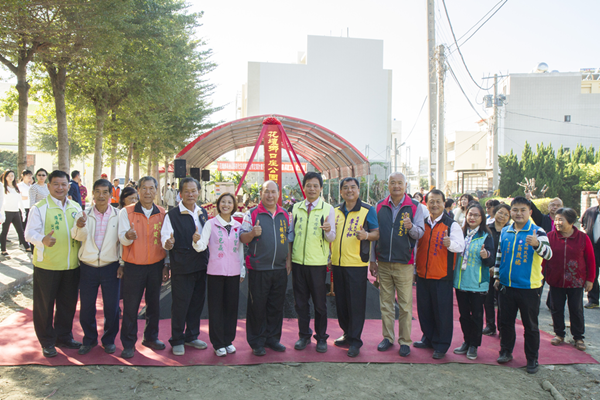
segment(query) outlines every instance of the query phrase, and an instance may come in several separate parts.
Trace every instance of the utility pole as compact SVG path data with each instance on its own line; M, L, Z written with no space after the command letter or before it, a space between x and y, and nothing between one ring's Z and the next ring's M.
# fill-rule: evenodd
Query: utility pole
M439 165L434 166L434 161L437 159L436 152L438 146L436 142L437 136L437 119L438 115L437 104L437 76L435 50L435 21L434 0L427 0L427 14L428 28L427 32L428 50L428 71L429 93L428 97L429 107L429 133L428 148L429 152L428 157L428 181L430 186L434 186L434 175L439 167Z
M498 152L498 91L497 87L498 81L498 76L496 73L494 76L494 97L493 108L494 114L493 137L493 157L492 161L493 175L493 190L498 190L499 182L499 175Z
M437 59L438 63L438 118L437 133L438 131L437 140L437 152L436 165L437 163L436 185L437 189L444 191L444 186L446 178L445 176L445 150L444 119L444 84L446 68L445 61L445 45L438 45L438 55Z
M397 172L398 160L397 161L398 155L397 138L395 138L394 141L394 171L392 172Z

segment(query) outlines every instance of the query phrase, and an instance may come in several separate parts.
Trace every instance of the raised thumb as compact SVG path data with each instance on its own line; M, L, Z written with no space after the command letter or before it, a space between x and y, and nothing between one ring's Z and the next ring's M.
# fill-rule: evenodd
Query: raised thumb
M170 238L173 239L174 238L173 233L171 233Z
M50 236L52 236L54 233L54 229L53 229L47 234Z
M363 226L361 225L360 224L359 230L362 231L363 230Z
M255 226L260 226L260 222L261 221L257 220Z
M447 229L445 232L445 237L448 237L449 236L448 231Z

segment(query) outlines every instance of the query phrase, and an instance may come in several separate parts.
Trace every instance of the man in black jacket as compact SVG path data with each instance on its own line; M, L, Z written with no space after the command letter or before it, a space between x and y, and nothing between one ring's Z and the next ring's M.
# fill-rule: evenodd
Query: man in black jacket
M587 209L581 219L581 223L587 234L592 242L594 248L596 267L596 278L593 284L592 290L588 292L588 302L584 307L589 309L598 308L600 307L599 303L600 291L598 278L598 274L600 270L600 213L599 206L595 206ZM597 193L597 201L600 206L600 189Z
M189 177L181 180L181 193L182 201L166 214L161 233L161 240L164 249L170 251L172 295L171 324L172 335L169 340L174 355L185 355L185 345L200 349L207 349L207 344L198 338L200 333L200 318L204 304L205 296L208 258L209 254L208 248L200 253L197 243L200 239L200 233L208 219L206 210L196 205L199 193L200 184L196 179ZM168 280L170 274L166 270L162 280Z

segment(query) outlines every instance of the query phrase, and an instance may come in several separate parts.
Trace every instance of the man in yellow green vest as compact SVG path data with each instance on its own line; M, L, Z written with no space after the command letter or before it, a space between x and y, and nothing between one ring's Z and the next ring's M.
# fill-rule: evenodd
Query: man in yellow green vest
M312 332L309 326L310 322L310 313L309 300L312 296L314 308L314 314L315 338L317 342L316 351L322 353L327 351L327 332L326 278L330 249L329 243L335 241L336 233L334 225L335 217L335 209L320 197L323 184L321 174L314 172L307 172L303 180L303 184L306 200L296 203L292 210L292 228L289 239L292 244L292 274L296 313L298 314L299 338L294 347L297 350L304 350L311 340Z
M73 320L76 309L80 274L78 258L79 242L71 238L70 232L76 222L75 217L82 209L75 201L67 199L69 188L69 175L63 171L55 170L48 177L48 187L50 194L31 208L25 235L27 241L35 245L33 256L34 271L33 276L33 316L34 328L45 357L54 357L58 354L55 347L79 349L81 343L73 339L72 330ZM53 314L56 303L56 315Z
M361 201L359 197L359 181L351 176L340 180L340 193L345 202L335 207L335 221L336 237L332 245L332 261L334 289L336 300L336 308L340 327L344 332L343 336L337 339L334 344L341 347L349 346L348 357L354 357L358 356L363 343L361 337L365 319L366 305L368 267L370 258L370 241L377 241L379 237L379 226L375 208Z

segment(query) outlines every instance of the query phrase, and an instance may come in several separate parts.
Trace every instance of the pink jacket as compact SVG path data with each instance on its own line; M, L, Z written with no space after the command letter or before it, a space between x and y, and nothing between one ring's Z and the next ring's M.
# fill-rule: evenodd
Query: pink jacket
M232 220L232 226L230 234L221 224L217 218L212 218L206 223L211 225L211 232L208 243L209 257L207 272L208 275L228 276L239 276L244 268L242 264L243 260L243 245L240 240L241 226L239 222Z

